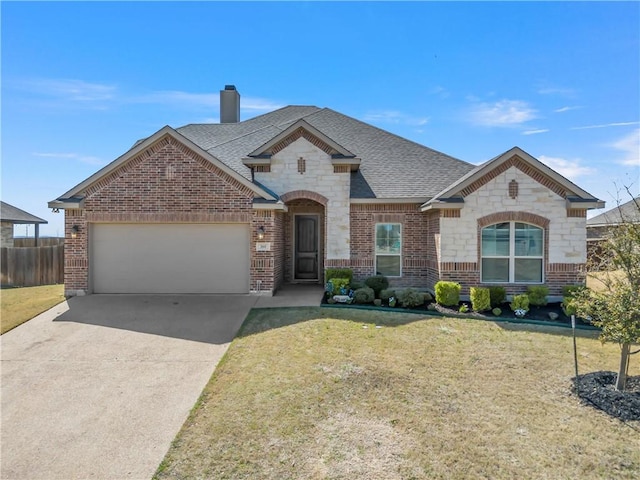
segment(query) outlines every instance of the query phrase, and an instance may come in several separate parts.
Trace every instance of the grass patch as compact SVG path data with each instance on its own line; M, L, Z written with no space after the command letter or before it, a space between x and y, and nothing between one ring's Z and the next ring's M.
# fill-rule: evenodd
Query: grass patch
M546 327L520 326L462 319L428 318L418 315L324 308L297 309L253 309L157 471L154 478L279 479L342 479L583 478L637 478L640 473L640 424L624 424L582 404L571 392L573 369L572 341L568 331ZM619 352L616 346L601 344L592 332L581 332L578 341L580 372L617 368ZM640 374L634 364L630 375Z
M64 293L64 285L60 284L58 285L51 285L31 287L12 288L0 290L0 313L1 317L0 328L0 335L25 322L65 300Z

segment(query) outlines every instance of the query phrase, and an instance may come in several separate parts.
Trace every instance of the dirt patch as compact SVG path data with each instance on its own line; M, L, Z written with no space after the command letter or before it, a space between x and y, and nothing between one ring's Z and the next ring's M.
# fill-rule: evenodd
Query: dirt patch
M606 413L611 416L624 421L640 421L640 376L630 377L627 380L626 390L622 392L615 390L615 384L617 377L617 373L606 371L599 371L578 376L578 395L585 403Z

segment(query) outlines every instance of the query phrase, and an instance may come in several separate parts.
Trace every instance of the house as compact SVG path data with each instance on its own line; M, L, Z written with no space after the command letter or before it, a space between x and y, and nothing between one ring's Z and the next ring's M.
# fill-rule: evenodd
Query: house
M39 234L39 225L48 223L47 221L31 214L14 206L0 200L1 243L3 247L14 247L14 225L19 224L33 224L34 226L35 246L38 246Z
M602 254L601 249L602 242L604 241L608 232L626 222L631 223L640 223L640 197L636 197L605 212L593 217L587 221L587 257L591 262L593 268L597 268L597 264L600 260Z
M234 86L226 86L221 94L221 124L191 124L176 129L166 126L136 144L127 152L49 204L52 209L65 209L66 240L65 279L67 295L90 293L242 293L271 294L285 282L323 282L326 268L350 267L358 280L380 272L390 278L391 285L431 289L439 279L460 281L465 293L473 285L505 285L509 293L521 292L530 284L547 284L553 294L559 294L563 285L581 281L586 258L586 211L605 204L516 146L478 167L326 108L293 105L240 122L240 95Z

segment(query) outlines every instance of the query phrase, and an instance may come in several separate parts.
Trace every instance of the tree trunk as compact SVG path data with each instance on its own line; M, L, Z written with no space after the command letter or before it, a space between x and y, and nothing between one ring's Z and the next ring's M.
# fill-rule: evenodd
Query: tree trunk
M624 391L626 384L628 363L629 359L630 345L629 343L623 343L621 347L621 352L619 369L615 388L619 391Z

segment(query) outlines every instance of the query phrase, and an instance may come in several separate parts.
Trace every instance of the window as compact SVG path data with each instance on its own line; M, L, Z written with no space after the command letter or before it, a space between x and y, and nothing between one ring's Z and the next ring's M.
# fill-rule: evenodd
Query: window
M482 229L481 260L482 282L489 283L543 283L543 229L529 224L517 222L506 222L489 226Z
M376 253L376 273L390 277L401 277L401 253L402 249L401 238L401 224L391 223L376 224L375 255Z

